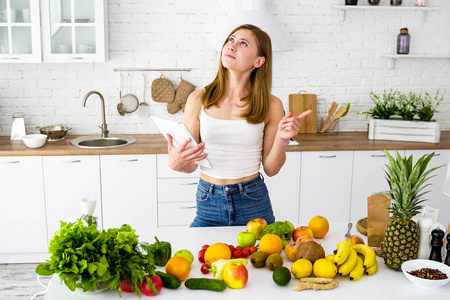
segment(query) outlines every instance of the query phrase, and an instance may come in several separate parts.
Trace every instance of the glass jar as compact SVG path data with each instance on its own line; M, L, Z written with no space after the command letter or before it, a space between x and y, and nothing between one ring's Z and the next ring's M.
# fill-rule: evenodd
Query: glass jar
M408 29L406 28L401 28L400 33L397 37L397 54L409 54L410 48L410 36L408 33Z
M390 0L390 5L401 5L402 4L402 0Z

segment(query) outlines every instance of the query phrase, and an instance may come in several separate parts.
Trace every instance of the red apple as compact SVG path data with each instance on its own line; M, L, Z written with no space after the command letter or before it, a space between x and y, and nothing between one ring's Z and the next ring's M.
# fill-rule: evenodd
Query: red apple
M299 237L303 236L308 235L312 238L313 238L313 233L311 229L309 227L305 226L300 226L295 229L294 230L292 236L293 241L297 241Z
M353 235L349 237L346 239L348 242L349 240L352 245L359 244L365 244L363 239L359 236L357 235Z
M222 272L223 278L224 281L227 286L234 289L238 289L242 288L247 284L248 278L248 272L244 264L240 262L234 262L232 261L226 264Z
M267 226L268 225L265 219L260 218L256 218L249 221L246 226L248 232L252 232L256 237L259 240L263 231Z

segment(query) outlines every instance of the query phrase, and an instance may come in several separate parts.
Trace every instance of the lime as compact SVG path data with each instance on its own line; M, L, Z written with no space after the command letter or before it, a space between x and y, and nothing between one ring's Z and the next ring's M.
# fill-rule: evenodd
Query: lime
M273 273L273 279L276 284L281 286L285 286L286 285L290 282L291 278L291 273L289 269L285 267L279 267L281 268L277 268Z

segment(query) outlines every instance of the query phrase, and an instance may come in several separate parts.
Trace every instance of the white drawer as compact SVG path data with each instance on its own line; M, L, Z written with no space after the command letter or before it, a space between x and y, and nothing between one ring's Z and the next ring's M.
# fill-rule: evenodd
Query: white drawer
M196 204L195 200L190 202L184 202L162 203L158 203L158 226L189 226L192 222L196 215Z
M158 178L171 178L196 177L200 177L200 172L198 167L197 170L192 173L188 173L178 172L173 170L169 168L168 164L169 156L168 154L157 154L157 174Z
M196 194L199 178L178 178L174 179L158 179L158 203L167 202L189 202L196 201Z

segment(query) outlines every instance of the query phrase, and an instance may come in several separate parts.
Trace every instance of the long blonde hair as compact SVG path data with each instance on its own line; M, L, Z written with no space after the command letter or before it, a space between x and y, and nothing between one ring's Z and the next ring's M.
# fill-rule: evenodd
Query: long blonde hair
M253 70L250 76L250 91L248 95L240 99L247 107L241 116L245 118L247 122L253 124L262 123L266 118L268 114L270 103L272 79L272 52L271 41L269 35L258 27L250 24L245 24L234 29L229 35L223 44L222 48L227 43L230 36L237 31L241 29L250 30L255 38L259 56L265 57L265 62L261 67ZM215 105L221 100L225 93L226 83L227 78L226 74L227 70L220 61L218 73L213 81L206 87L202 97L202 101L205 109Z

